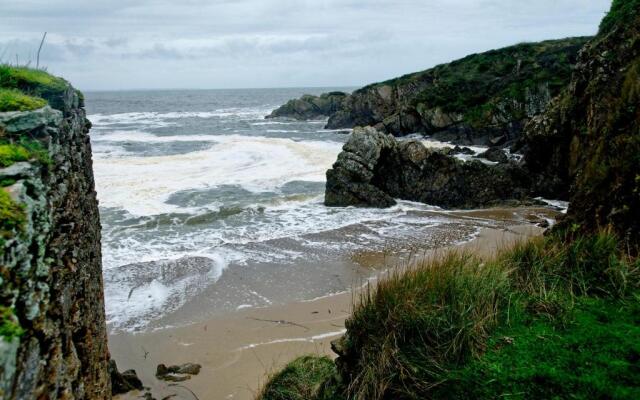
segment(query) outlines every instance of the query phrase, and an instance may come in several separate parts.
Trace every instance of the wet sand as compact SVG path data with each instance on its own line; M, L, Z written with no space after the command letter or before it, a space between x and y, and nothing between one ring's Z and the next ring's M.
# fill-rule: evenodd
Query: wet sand
M143 382L158 400L174 395L173 399L253 399L269 375L297 356L308 354L322 354L334 356L330 349L330 342L344 333L344 322L350 313L355 292L344 292L312 300L228 312L188 326L138 333L119 332L110 336L109 343L112 357L117 361L120 370L135 369ZM386 268L401 267L424 257L436 257L445 249L456 248L489 257L497 249L528 237L541 234L544 230L526 221L537 218L551 218L557 213L544 208L526 209L499 209L475 211L445 212L458 219L483 220L489 219L499 222L494 226L481 229L474 239L462 244L437 248L408 249L391 247L383 251L353 253L349 257L363 268L374 269L372 276L383 276ZM158 380L154 377L157 364L179 364L187 362L199 363L203 366L200 374L187 381L176 385ZM297 291L293 284L279 286L279 290ZM143 393L132 393L118 398L123 399L138 398ZM358 288L364 281L364 277L361 282L352 286Z

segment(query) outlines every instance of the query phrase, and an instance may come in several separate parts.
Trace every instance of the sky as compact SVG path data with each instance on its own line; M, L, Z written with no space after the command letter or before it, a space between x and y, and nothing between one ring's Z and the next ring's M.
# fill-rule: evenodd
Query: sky
M608 9L610 0L276 0L0 0L0 61L34 65L38 46L44 31L48 32L39 63L53 73L64 77L83 90L107 90L193 88L335 87L359 86L421 70L471 54L522 42L595 34L599 23Z

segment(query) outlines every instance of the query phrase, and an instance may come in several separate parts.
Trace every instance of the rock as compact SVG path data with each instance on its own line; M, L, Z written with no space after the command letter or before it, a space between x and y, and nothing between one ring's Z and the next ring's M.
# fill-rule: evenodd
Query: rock
M160 364L157 366L156 375L157 378L162 380L174 382L178 382L185 381L191 378L191 375L198 375L201 369L201 365L193 363L185 363L185 364L169 366L168 367L164 364Z
M483 153L477 156L479 158L483 158L493 162L502 163L508 163L509 159L505 152L498 148L493 147L489 149Z
M109 372L111 379L112 394L114 395L123 394L135 390L143 390L143 384L137 376L135 370L128 370L120 373L117 368L116 362L113 359L109 361Z
M348 95L342 92L330 92L319 96L305 95L298 99L291 100L284 105L275 110L265 118L276 118L281 117L299 120L307 120L327 117L331 115L341 108L344 100Z
M24 132L34 133L34 131L39 131L46 127L57 127L62 121L63 116L62 112L55 110L49 106L44 107L33 111L22 111L4 112L0 113L0 129L10 134L18 134Z
M331 206L389 207L395 204L395 198L421 202L442 207L481 207L514 200L521 201L530 198L529 180L525 172L516 164L487 165L479 161L464 162L439 151L426 148L421 142L414 140L398 142L395 138L369 128L356 128L333 167L328 171L325 195L325 205Z
M394 199L372 183L375 173L375 168L382 154L392 152L395 143L391 137L379 132L372 128L356 128L343 148L343 152L339 154L338 159L331 170L327 171L327 184L325 194L325 205L332 206L389 207L396 204Z
M456 154L475 155L476 153L474 151L467 147L461 147L457 145L452 149L451 154Z

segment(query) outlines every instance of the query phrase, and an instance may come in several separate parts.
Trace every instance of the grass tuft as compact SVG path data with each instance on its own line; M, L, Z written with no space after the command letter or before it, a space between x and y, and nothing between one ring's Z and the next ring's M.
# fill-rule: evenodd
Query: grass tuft
M17 111L28 111L37 109L45 106L47 102L41 98L29 96L24 94L18 90L14 89L4 89L0 88L0 112Z
M291 362L281 371L272 377L257 398L264 400L309 400L317 398L322 388L322 384L328 379L335 374L335 366L332 360L327 357L319 357L310 355L301 357Z
M6 141L0 141L0 168L5 168L17 162L34 160L39 162L44 165L49 166L52 162L48 152L39 141L28 139L23 137L15 143Z
M0 337L1 337L9 341L16 337L20 337L24 332L18 321L16 317L13 309L8 307L0 306Z

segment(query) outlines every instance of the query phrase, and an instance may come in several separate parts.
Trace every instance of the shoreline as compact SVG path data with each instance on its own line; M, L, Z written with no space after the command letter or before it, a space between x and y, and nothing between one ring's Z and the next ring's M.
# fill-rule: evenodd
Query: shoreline
M136 333L119 332L109 335L109 349L120 370L135 369L143 383L158 400L174 395L173 399L194 399L194 393L201 399L253 399L267 379L269 375L296 357L307 354L319 354L334 357L329 344L345 332L344 321L349 317L358 289L357 285L354 290L281 305L243 309L210 318L205 321L182 327L171 327L148 332ZM442 252L452 249L467 251L483 256L490 256L499 248L529 237L540 235L545 230L529 223L515 222L502 228L482 228L471 241L424 251L404 261L399 258L392 261L407 265L428 257L438 257ZM203 365L200 374L176 385L156 379L155 372L158 364L181 364L189 362ZM507 221L516 210L522 211L527 209L495 209L454 212L472 218L488 218ZM357 262L372 267L383 264L388 265L393 256L379 252L357 254ZM377 269L369 281L378 279L391 269L402 265L393 265L385 269ZM139 398L143 393L133 392L115 398L124 399Z

